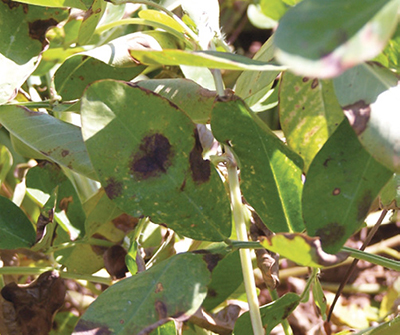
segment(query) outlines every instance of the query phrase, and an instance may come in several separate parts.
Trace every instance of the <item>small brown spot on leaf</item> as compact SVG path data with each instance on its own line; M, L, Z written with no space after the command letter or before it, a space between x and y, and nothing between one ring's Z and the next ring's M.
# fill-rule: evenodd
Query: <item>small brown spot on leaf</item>
M67 212L69 204L72 203L73 203L73 197L71 196L63 198L60 200L59 207L60 209L65 211L66 212Z
M183 191L186 185L186 178L185 178L182 183L180 187L180 191Z
M339 195L341 193L341 189L339 188L335 188L332 193L334 196Z
M209 181L211 173L211 168L209 160L204 160L202 154L203 149L200 141L198 131L196 127L194 130L195 145L190 154L189 158L190 168L192 176L193 181L199 184Z
M130 171L137 179L142 180L158 176L162 173L166 173L168 168L171 164L171 159L173 154L171 145L168 139L163 135L157 133L143 138L139 147L139 151L135 153L132 161L130 164Z
M314 78L311 84L311 89L314 89L318 86L319 82L317 78Z
M112 220L112 222L116 228L121 230L126 233L133 230L135 228L139 221L139 219L125 213L124 213Z
M212 297L216 297L218 295L216 291L214 289L210 289L209 287L208 292L208 296Z
M303 76L302 81L305 82L309 81L309 78L308 77L304 77Z
M155 309L158 315L159 320L164 319L168 317L168 310L166 305L161 301L156 301L155 304Z
M31 38L39 41L43 44L45 42L45 38L46 32L49 28L49 27L57 25L58 22L55 19L52 18L45 20L38 20L31 22L27 23L29 24L29 34Z
M17 8L21 5L23 6L23 10L25 14L29 12L28 11L29 8L27 4L22 4L15 1L7 0L2 0L2 2L8 6L11 10L15 8Z
M329 157L324 161L323 165L324 167L328 167L328 165L329 161L333 160L331 159L333 158Z
M86 80L85 79L82 75L79 75L78 78L82 81Z
M336 241L340 240L345 234L345 227L335 222L332 222L326 226L317 230L315 234L315 235L320 237L321 243L324 247L330 246L336 243Z
M358 135L362 134L365 130L368 124L370 116L371 110L370 105L368 105L362 100L350 105L343 107L344 113L355 132Z
M63 150L62 149L61 156L64 157L65 157L70 153L69 150L65 150L67 149Z
M158 293L164 291L164 288L161 282L159 282L156 284L156 288L155 293Z
M123 185L122 182L117 181L112 177L111 177L107 179L107 186L104 187L105 191L107 195L110 199L114 199L118 197L122 194Z

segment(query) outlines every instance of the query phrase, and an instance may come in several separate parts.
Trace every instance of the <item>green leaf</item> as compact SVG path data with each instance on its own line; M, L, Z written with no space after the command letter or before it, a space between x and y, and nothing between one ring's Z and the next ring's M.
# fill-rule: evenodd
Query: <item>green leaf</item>
M278 21L285 13L288 8L283 0L260 0L260 5L263 13L268 17L276 21Z
M125 257L125 262L128 269L131 274L134 275L138 272L138 267L136 262L136 258L138 250L138 244L136 240L132 240L131 238L131 244L128 251L127 255Z
M232 97L230 101L226 101L222 98L215 103L212 113L211 125L214 136L220 143L230 144L234 152L238 157L241 176L241 187L244 197L256 211L266 225L274 232L300 231L304 229L301 215L302 167L301 159L284 144L238 97Z
M40 6L60 8L61 7L72 7L84 10L88 9L91 5L93 1L94 0L21 0L20 3L30 4Z
M77 335L85 332L102 331L106 334L125 335L134 335L159 321L170 317L184 319L194 313L200 306L206 294L206 286L209 281L209 273L200 255L186 253L174 256L146 271L120 281L109 288L98 297L90 306L78 323L73 334Z
M398 174L394 174L387 184L385 186L381 191L380 196L380 203L383 208L392 209L400 209L400 175Z
M284 257L298 264L303 266L321 268L319 267L331 266L341 262L347 258L347 253L339 253L336 255L331 255L324 252L321 247L321 241L317 238L311 238L306 235L298 233L292 234L276 234L267 239L263 240L261 244L267 249L276 253L279 253L281 257Z
M324 80L312 79L305 77L298 77L286 71L282 77L281 81L279 101L280 123L288 144L291 148L303 158L305 166L303 170L307 171L314 157L344 118L343 112L337 101L333 88L332 81Z
M88 43L96 29L96 28L102 17L104 13L106 6L106 2L103 0L94 0L90 8L86 12L83 20L79 30L78 42L80 45L84 45Z
M226 255L220 260L212 271L211 282L208 286L208 293L206 298L203 303L203 308L210 311L228 298L243 282L243 276L240 262L239 251L237 250ZM215 257L219 257L219 254L209 254Z
M345 110L347 105L348 106L362 101L366 105L373 103L381 93L396 85L398 80L396 75L391 71L377 63L364 63L349 69L339 76L333 79L334 88L338 101Z
M383 323L376 327L372 327L357 333L354 335L390 335L395 334L395 333L400 331L400 317L397 317L387 322Z
M400 25L398 25L396 30L394 34L383 51L381 55L378 56L375 60L379 61L380 62L384 65L391 69L394 69L398 74L400 70Z
M214 101L216 97L216 91L211 91L202 87L192 80L178 78L176 79L156 79L140 81L136 83L138 86L152 91L166 98L175 104L189 116L194 123L200 123L204 124L208 123L211 117L211 112Z
M55 86L58 94L62 96L64 100L71 100L80 98L87 85L95 81L103 79L112 79L131 80L142 72L145 68L144 66L124 67L115 67L107 64L95 58L85 55L80 54L71 57L64 62L58 69L54 77Z
M175 322L171 321L163 325L157 328L157 329L150 333L150 335L176 335L177 333Z
M380 190L387 182L392 175L392 172L380 164L369 154L364 150L353 130L345 118L341 124L315 157L309 169L303 191L303 216L308 235L320 237L323 249L329 253L337 253L349 237L360 227L368 213L370 207ZM318 215L314 214L317 208Z
M35 242L36 234L33 226L23 211L10 200L0 195L0 249L30 248Z
M82 99L82 132L90 156L106 193L123 210L134 217L148 216L156 223L164 223L178 233L195 239L217 241L223 240L230 235L231 218L229 204L226 192L218 173L210 166L210 162L202 159L202 149L198 136L197 128L185 114L167 100L158 95L129 83L110 81L100 81L90 85Z
M68 11L59 9L53 9L35 6L31 6L14 2L5 2L1 1L0 7L0 105L15 97L16 92L35 69L39 62L41 53L47 44L45 38L45 34L48 28L57 24L68 16Z
M372 58L380 53L390 38L397 24L397 14L399 7L399 0L355 0L351 1L343 0L305 0L287 11L280 21L279 25L275 34L275 44L277 48L276 56L284 64L289 66L294 72L311 77L332 77L337 75L349 68Z
M259 102L270 90L275 79L280 72L278 71L244 71L238 78L236 82L235 94L241 97L251 108ZM258 61L271 62L274 56L273 38L270 38L255 55L253 59Z
M0 186L5 180L13 164L13 158L11 153L5 145L0 145Z
M261 307L260 310L263 325L266 330L266 334L270 334L272 329L279 324L289 316L295 309L299 305L300 301L300 297L293 293L287 293L278 299L268 304ZM240 316L236 322L234 330L234 335L248 335L251 331L252 328L249 311Z
M130 50L132 57L142 64L149 65L169 65L173 66L184 65L195 65L200 67L215 68L230 70L243 70L266 71L279 71L287 69L283 66L279 66L274 64L255 60L236 54L212 51L191 51L175 50L167 49L169 50L157 51L151 50L147 51L141 50Z
M66 123L49 115L44 113L31 111L26 108L17 106L0 106L0 122L8 131L21 141L32 149L58 164L73 170L95 180L95 173L92 166L83 141L80 129L74 125Z
M175 20L171 17L162 12L154 10L141 10L138 14L140 18L155 22L157 22L167 26L170 28L175 30L180 33L185 33L185 31L181 25Z
M327 316L327 312L328 308L326 299L323 291L322 286L318 277L315 277L315 279L312 286L312 289L314 301L320 312L323 320L325 321Z

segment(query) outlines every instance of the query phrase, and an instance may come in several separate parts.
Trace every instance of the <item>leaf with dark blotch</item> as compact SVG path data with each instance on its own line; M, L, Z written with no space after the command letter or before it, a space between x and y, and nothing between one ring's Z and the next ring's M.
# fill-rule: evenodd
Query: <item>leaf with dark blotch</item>
M337 253L349 237L360 227L368 213L371 205L381 189L392 176L392 172L379 163L363 148L348 121L345 119L315 157L309 169L304 187L302 202L303 206L303 216L308 235L320 237L323 249L329 253ZM314 213L318 208L318 216Z
M201 305L205 297L210 274L200 255L185 253L173 256L167 260L155 265L148 270L122 280L110 287L97 298L89 307L78 323L73 334L78 335L82 333L91 334L138 335L144 330L158 322L170 318L183 320L193 314Z
M122 246L118 245L114 245L106 250L104 254L103 253L104 264L107 271L111 276L117 279L121 279L121 278L125 277L125 273L129 271L125 263L125 258L127 254L126 250Z
M7 284L1 291L7 307L8 314L4 315L6 325L10 331L19 331L18 334L25 335L47 335L52 327L52 321L54 313L63 305L66 292L66 288L63 281L57 272L49 271L40 275L37 280L27 286L19 286L14 283Z
M163 224L182 235L201 240L223 241L229 235L231 222L229 201L223 184L217 172L211 165L209 160L203 159L202 148L196 127L186 114L168 100L148 90L128 83L105 80L96 82L89 86L82 99L82 133L92 162L108 197L120 208L128 214L136 217L149 216L153 222Z

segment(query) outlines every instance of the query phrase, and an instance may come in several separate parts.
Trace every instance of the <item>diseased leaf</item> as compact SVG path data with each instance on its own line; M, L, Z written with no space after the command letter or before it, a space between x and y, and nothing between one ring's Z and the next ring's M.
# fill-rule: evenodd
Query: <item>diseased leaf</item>
M80 129L74 125L66 123L49 115L44 113L31 111L26 108L17 106L0 106L0 122L7 130L22 142L48 159L88 177L92 179L96 178L95 174L83 141Z
M11 153L5 145L0 145L0 186L5 180L13 164L13 158Z
M30 4L39 6L52 7L58 8L63 7L72 7L80 9L85 10L89 8L93 1L94 0L21 0L20 3Z
M78 41L79 45L84 45L89 42L96 28L104 13L106 6L106 2L102 0L94 0L92 4L85 14L81 25L79 30Z
M262 320L263 325L266 330L266 334L269 334L273 328L279 324L289 316L300 303L300 297L293 293L288 293L280 298L268 304L261 307L260 312ZM252 328L249 312L246 312L237 320L235 325L234 332L235 335L248 335Z
M300 158L293 152L255 115L251 111L239 97L221 98L215 103L212 113L211 123L213 134L220 143L230 145L238 160L241 176L241 187L244 197L256 211L266 225L274 232L281 232L300 231L304 229L301 214L301 197L302 183L301 179L302 171L302 163Z
M304 222L309 236L320 236L323 249L329 253L337 253L349 237L360 227L368 213L370 207L380 190L392 176L392 172L380 164L369 154L364 150L353 130L345 118L341 124L315 157L309 169L304 187L302 201ZM314 213L318 208L318 216Z
M29 248L35 243L36 235L34 228L32 224L22 210L10 200L0 195L0 249L4 249Z
M398 0L355 0L351 1L343 0L332 1L328 0L305 0L287 11L280 21L274 39L277 49L276 56L283 64L287 65L296 73L312 77L324 78L337 76L346 69L370 59L379 54L385 46L397 25L397 14L400 4Z
M279 98L279 109L281 126L288 144L291 148L303 158L305 166L303 170L307 171L314 157L329 137L335 130L344 118L343 112L337 101L333 88L332 81L314 79L306 77L299 77L287 72L282 75Z
M73 334L77 335L83 332L92 333L96 331L101 331L105 334L126 335L134 335L160 320L170 318L185 319L194 313L200 306L206 296L206 286L209 282L209 273L200 255L186 253L176 255L146 271L120 281L113 285L100 295L91 305L79 321Z
M0 1L0 8L0 105L15 97L16 92L35 69L40 60L40 55L47 43L45 38L45 34L48 28L57 24L68 16L68 11L60 9L53 9L30 5L23 4L12 1Z
M149 216L154 223L164 223L178 233L196 239L220 241L229 236L231 221L229 204L225 189L218 174L202 156L202 149L198 136L197 128L183 112L167 100L152 92L128 83L111 81L100 81L90 85L82 99L82 131L87 148L100 180L107 194L122 210L136 217Z
M312 238L306 235L298 233L292 234L276 234L267 239L264 239L261 244L267 249L276 253L280 254L281 257L284 257L300 265L304 266L320 268L320 267L331 266L339 263L343 261L348 257L347 253L340 253L333 255L328 254L322 250L320 238Z

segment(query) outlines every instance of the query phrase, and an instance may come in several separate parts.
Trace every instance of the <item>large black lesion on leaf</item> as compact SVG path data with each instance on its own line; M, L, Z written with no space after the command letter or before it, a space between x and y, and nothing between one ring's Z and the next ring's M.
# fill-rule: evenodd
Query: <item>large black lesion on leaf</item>
M167 137L159 133L144 136L139 146L139 150L132 155L133 157L129 164L130 172L139 180L144 180L165 174L172 163L171 162L174 155L172 146Z
M191 173L192 178L195 183L200 184L204 183L210 180L211 172L210 160L204 160L202 155L203 149L200 140L197 128L195 128L194 131L195 144L193 149L191 151L189 156L189 160Z
M114 199L118 197L122 194L123 188L123 183L119 181L112 177L111 177L106 180L106 184L104 187L104 189L107 195L110 199Z
M58 24L58 23L59 22L52 18L45 20L37 20L28 23L29 27L29 35L32 39L40 41L42 44L46 44L46 33L49 28Z

